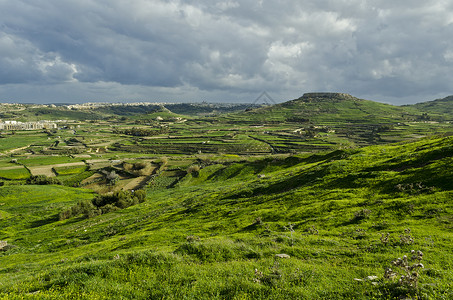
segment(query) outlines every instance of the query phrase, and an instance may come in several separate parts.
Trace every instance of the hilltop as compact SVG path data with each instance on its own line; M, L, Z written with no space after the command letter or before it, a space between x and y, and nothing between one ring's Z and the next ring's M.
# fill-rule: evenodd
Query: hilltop
M307 93L297 99L262 108L258 108L247 113L252 119L254 114L261 115L267 119L281 122L284 121L306 123L313 123L325 125L334 125L340 123L394 123L406 121L415 121L418 117L418 112L402 107L357 98L348 94L340 93Z

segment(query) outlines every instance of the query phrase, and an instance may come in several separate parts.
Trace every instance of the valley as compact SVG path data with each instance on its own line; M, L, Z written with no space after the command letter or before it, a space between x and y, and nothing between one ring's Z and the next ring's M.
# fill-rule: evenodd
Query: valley
M31 121L54 120L57 127L34 130L0 130L0 299L404 299L451 299L453 295L453 137L452 97L410 106L393 106L338 93L308 93L297 99L274 105L218 104L164 104L51 106L1 105L1 120Z

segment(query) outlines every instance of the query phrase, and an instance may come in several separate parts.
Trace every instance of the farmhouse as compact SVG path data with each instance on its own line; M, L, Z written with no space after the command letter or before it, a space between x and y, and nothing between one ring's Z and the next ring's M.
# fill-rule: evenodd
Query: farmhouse
M30 130L51 129L55 129L57 128L57 124L55 122L49 121L26 122L11 121L7 121L1 122L0 120L0 130Z

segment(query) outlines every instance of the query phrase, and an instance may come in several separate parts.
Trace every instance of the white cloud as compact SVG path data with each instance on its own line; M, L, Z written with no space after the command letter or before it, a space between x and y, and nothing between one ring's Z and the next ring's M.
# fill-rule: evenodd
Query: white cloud
M446 62L453 63L453 50L447 50L445 51L443 56Z
M4 83L11 83L38 82L42 83L51 82L61 82L76 81L73 76L77 72L77 68L75 64L62 61L58 55L52 52L44 53L37 48L30 42L21 38L10 34L0 33L0 80Z

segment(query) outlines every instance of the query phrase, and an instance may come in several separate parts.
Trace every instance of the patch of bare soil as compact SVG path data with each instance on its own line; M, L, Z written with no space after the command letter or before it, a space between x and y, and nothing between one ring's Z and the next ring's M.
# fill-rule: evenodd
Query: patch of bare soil
M29 169L32 175L36 176L39 175L44 175L48 177L53 177L57 175L52 171L52 166L39 166L35 167L29 167Z
M122 189L127 190L134 190L140 187L143 183L147 181L148 177L149 176L139 176L141 177L137 177L128 182L127 184L122 187Z
M52 177L56 176L52 169L54 167L59 167L78 166L82 166L86 164L83 162L75 162L73 163L68 163L51 165L39 166L28 167L32 175L36 176L39 175L44 175L48 177Z
M130 163L124 162L122 166L124 170L125 170L132 174L139 177L144 176L148 176L154 174L159 167L159 165L148 162L144 162L132 164Z
M103 179L104 176L102 174L96 173L91 176L85 179L81 182L81 185L86 185L91 184L95 182L97 182Z
M91 166L91 169L99 169L111 166L112 164L113 163L109 160L105 159L90 159L92 160L87 160L86 163Z
M75 166L82 166L86 164L83 162L75 162L73 163L69 163L59 164L51 165L51 167L60 167Z
M0 168L0 170L5 170L20 169L24 167L20 165L21 166L16 166L4 167Z

